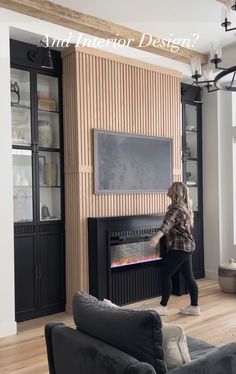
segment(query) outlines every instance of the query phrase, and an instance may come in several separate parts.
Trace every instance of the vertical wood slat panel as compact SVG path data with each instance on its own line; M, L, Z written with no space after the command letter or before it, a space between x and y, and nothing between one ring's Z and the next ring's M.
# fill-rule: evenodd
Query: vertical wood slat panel
M107 194L93 195L93 128L147 135L173 137L173 169L179 171L181 167L181 145L179 112L180 102L180 79L174 75L145 68L138 67L127 62L122 62L81 51L75 51L70 55L66 55L63 60L64 122L65 181L66 226L66 241L67 309L70 309L73 292L79 290L89 291L88 276L88 248L87 217L94 217L130 215L163 213L167 206L168 200L165 193ZM174 180L181 180L180 172L174 175Z

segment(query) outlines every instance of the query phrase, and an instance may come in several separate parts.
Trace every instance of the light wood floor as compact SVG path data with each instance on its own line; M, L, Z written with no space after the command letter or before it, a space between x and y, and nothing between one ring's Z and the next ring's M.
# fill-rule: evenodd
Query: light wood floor
M163 318L163 322L169 322L181 324L184 328L187 334L199 338L208 342L219 346L236 340L236 294L227 294L221 292L216 281L203 279L198 281L200 292L200 304L202 311L202 315L198 317L192 316L183 316L178 313L179 308L189 304L189 295L178 297L172 296L169 305L169 315ZM18 335L0 339L0 374L10 373L13 374L30 374L34 373L43 374L48 374L47 360L44 339L44 325L49 322L54 321L61 321L68 325L74 326L71 316L66 312L18 324ZM152 308L156 308L159 303L159 298L156 298L131 305L139 309Z

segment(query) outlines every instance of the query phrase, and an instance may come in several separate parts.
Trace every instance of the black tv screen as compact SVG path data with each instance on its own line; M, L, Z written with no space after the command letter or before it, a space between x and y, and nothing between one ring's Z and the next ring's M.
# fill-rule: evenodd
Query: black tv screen
M165 192L172 183L173 174L172 157L172 139L163 137L147 136L124 133L99 130L94 130L94 164L95 186L95 193L118 193L151 192Z

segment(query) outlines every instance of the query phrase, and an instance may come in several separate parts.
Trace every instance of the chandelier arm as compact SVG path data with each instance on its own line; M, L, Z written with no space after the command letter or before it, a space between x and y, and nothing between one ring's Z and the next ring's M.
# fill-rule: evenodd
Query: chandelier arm
M203 84L208 83L206 84L210 83L214 83L214 80L205 80L203 81L198 81L199 84Z
M220 64L218 63L221 63L222 59L217 56L216 57L211 59L210 62L215 65L215 69L222 70L227 70L230 68L226 68L218 65Z
M227 68L223 67L217 65L219 64L215 65L215 69L227 71L229 69L231 68Z
M215 88L210 90L210 86L208 85L204 87L208 88L207 89L208 93L215 92L213 91L218 91L219 89L220 88Z
M236 73L236 72L234 72L230 85L230 87L232 87Z
M214 80L214 84L216 88L222 89L228 91L236 91L236 87L233 86L234 78L236 74L236 65L229 68L225 71L222 71L218 73ZM231 84L228 86L223 86L223 89L220 84L220 83L223 78L232 73L233 75L233 80L231 80Z
M228 32L229 31L236 30L236 27L232 28L228 28L226 24L225 29L225 31Z
M225 31L228 32L226 31L231 31L236 29L236 27L229 28L229 27L231 24L231 23L226 17L224 21L224 22L221 23L221 26L224 27Z
M216 62L215 64L215 69L220 70L226 70L224 71L231 69L231 67L227 68L222 67L224 66L219 66Z

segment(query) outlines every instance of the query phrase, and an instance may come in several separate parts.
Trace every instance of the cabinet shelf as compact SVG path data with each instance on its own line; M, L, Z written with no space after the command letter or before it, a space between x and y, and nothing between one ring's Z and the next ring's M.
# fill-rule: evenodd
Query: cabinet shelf
M62 187L58 185L56 186L45 186L47 185L43 186L45 185L40 185L40 188L60 188Z
M197 184L190 184L190 186L186 180L186 186L187 184L188 188L193 188L198 187L200 186L196 183Z
M32 145L28 145L24 144L25 145L21 144L12 144L12 149L24 150L31 151L32 149Z
M11 107L23 109L29 110L32 108L30 106L21 104L13 103L11 103Z
M186 132L189 133L193 133L197 134L197 130L187 130L186 128Z
M50 148L39 146L39 151L46 152L58 152L59 154L60 150L59 148L51 148L50 146Z
M40 112L45 113L51 113L58 114L61 112L57 111L44 109L38 109L39 114Z
M46 218L41 218L41 222L46 222L57 221L62 220L58 217L48 217Z
M26 219L24 220L25 219L21 219L23 220L15 221L15 224L31 224L32 226L33 221L31 220Z
M31 143L21 142L23 141L12 139L12 148L22 147L29 148L32 146Z

